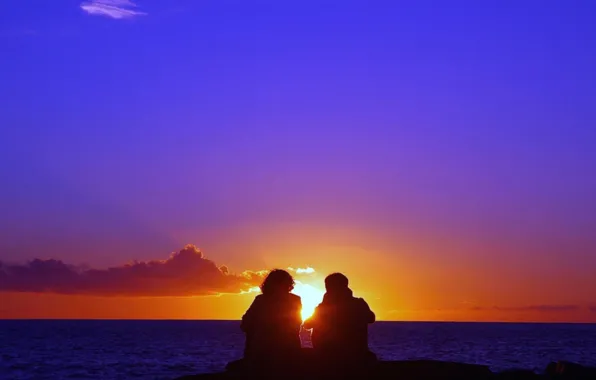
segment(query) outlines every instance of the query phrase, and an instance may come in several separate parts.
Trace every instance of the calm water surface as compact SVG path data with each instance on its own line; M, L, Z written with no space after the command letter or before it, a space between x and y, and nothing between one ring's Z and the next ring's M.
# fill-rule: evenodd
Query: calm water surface
M227 362L241 357L243 345L243 336L236 321L74 321L70 320L38 321L0 321L0 379L141 379L172 379L181 375L222 370ZM428 323L378 322L370 327L371 348L383 359L391 360L424 358L486 364L495 370L521 367L540 371L552 360L566 360L596 366L596 325L566 324ZM304 345L310 344L305 336Z

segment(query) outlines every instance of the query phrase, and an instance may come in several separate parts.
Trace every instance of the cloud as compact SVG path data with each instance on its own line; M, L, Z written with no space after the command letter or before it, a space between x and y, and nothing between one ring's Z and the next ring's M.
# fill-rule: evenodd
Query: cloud
M315 273L315 272L314 268L310 267L302 268L297 268L289 267L288 270L296 273L297 274L311 274Z
M531 305L527 306L509 307L504 306L484 307L477 306L470 309L479 311L484 310L509 311L527 311L550 312L554 312L573 311L581 309L581 306L577 305Z
M130 18L142 15L146 15L146 13L136 10L137 5L130 0L92 0L81 3L80 7L89 14L109 17L115 19L119 19Z
M59 260L50 259L46 260L36 259L24 265L13 265L0 262L0 291L29 292L43 292L61 294L81 294L103 296L190 296L248 292L261 283L266 271L246 271L235 275L225 266L218 267L213 261L205 258L200 250L193 245L187 245L180 251L172 254L167 260L141 261L105 269L84 269L66 264Z
M592 312L596 312L596 305L591 305L590 307L589 305L589 310Z

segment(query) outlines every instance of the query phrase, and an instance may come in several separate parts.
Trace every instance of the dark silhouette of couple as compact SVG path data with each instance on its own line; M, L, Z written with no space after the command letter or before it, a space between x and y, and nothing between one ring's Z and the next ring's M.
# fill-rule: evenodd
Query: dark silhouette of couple
M307 351L318 365L333 370L339 366L346 367L346 363L358 366L375 361L376 357L368 348L368 324L375 322L375 315L364 300L353 296L347 277L340 273L331 274L325 280L326 292L322 301L316 308L312 316L302 323L301 312L302 306L300 297L291 293L294 287L294 278L285 270L275 269L270 272L261 285L262 294L258 295L242 318L241 327L246 336L244 360L249 366L267 371L282 370L294 367L304 361ZM312 329L311 338L313 349L308 351L301 348L300 332L302 327L308 330Z

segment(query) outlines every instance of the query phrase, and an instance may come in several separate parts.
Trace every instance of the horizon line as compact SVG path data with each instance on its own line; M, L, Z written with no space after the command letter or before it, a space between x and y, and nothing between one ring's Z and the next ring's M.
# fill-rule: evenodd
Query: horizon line
M180 318L171 318L167 319L155 318L136 319L132 318L0 318L0 322L5 321L138 321L155 321L172 322L176 321L183 322L240 322L240 319L202 319ZM596 325L596 321L592 322L562 321L481 321L460 321L438 320L378 320L372 324L381 323L434 323L467 324L477 323L478 324L571 324L592 325Z

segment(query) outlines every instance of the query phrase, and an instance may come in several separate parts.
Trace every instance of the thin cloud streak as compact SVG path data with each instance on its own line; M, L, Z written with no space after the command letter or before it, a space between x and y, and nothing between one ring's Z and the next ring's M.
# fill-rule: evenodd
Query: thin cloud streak
M92 0L81 3L80 7L89 14L103 16L118 19L130 18L147 14L147 13L136 10L137 6L136 4L129 0Z
M519 311L521 312L526 311L549 312L556 312L575 311L581 309L581 305L530 305L528 306L521 306L509 307L505 306L483 307L479 306L471 308L471 310L480 311L492 310L497 311Z

